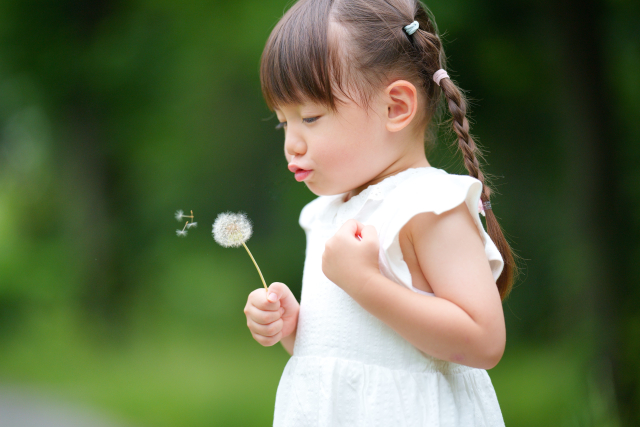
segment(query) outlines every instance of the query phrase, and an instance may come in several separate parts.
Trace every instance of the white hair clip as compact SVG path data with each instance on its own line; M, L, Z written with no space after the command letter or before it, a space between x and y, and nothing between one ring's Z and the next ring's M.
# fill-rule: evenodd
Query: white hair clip
M410 36L414 34L417 30L419 28L419 24L418 21L413 21L412 23L403 27L404 30L408 36Z

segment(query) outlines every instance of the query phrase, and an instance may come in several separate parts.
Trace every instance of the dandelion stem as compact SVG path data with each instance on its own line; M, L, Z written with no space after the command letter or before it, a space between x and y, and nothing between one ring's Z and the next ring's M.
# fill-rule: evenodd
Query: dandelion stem
M248 253L252 260L259 273L260 276L266 291L268 292L268 289L266 283L259 267L251 253L249 249L244 242L242 244Z
M186 228L189 222L188 220L185 224L185 226L184 226L182 231L184 231Z

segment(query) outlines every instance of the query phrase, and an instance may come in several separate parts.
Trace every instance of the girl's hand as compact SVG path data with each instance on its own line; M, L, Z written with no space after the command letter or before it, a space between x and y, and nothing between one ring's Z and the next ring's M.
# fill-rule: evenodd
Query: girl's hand
M375 228L370 225L365 225L352 219L346 222L326 244L322 260L322 269L327 278L340 287L352 296L359 293L361 289L370 277L381 274L378 266L379 248L379 240Z
M296 330L300 305L290 290L285 284L276 282L270 285L267 299L267 294L263 288L257 289L250 293L244 312L247 318L247 325L251 332L254 339L263 346L272 346L291 334Z

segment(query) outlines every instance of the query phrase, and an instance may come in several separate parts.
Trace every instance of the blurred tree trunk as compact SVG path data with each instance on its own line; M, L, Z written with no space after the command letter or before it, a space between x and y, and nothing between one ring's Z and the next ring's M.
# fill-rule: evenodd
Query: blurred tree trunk
M59 136L54 155L61 170L60 178L65 197L66 209L73 212L67 224L76 247L78 274L80 280L79 301L88 317L107 327L119 324L129 284L122 273L126 258L119 247L118 220L121 216L123 200L117 159L121 156L108 136L110 119L109 98L95 86L95 80L92 75L91 56L94 45L101 36L101 29L105 21L118 13L119 2L112 0L70 0L52 3L32 0L16 4L23 39L28 45L26 50L34 58L26 57L25 69L43 83L48 101L56 110L51 111Z
M117 160L122 153L116 151L114 141L108 141L109 103L99 91L92 90L90 75L91 67L82 66L82 60L89 54L93 44L98 39L100 26L113 14L117 14L119 2L112 0L87 1L83 0L69 0L66 5L61 5L62 16L70 27L76 29L74 45L79 47L76 79L67 80L68 86L64 92L61 120L68 131L62 150L66 163L68 184L64 187L78 190L75 199L82 214L77 229L77 238L82 257L83 275L80 293L80 300L87 314L107 327L119 325L123 319L130 282L122 274L126 257L122 254L120 230L118 224L123 206L121 182L117 179L121 174Z
M594 364L602 390L607 390L609 367L613 367L613 376L617 397L618 410L626 425L640 425L637 410L638 397L637 392L638 381L637 360L627 360L623 357L629 344L622 335L623 321L634 313L626 311L630 305L624 303L628 298L631 283L629 257L633 247L631 218L620 187L626 178L620 157L623 139L619 137L620 123L616 123L610 78L605 71L605 20L607 16L604 2L596 0L565 0L550 6L556 7L555 22L562 66L557 72L564 86L563 96L566 101L562 117L571 136L563 139L568 145L568 185L566 189L567 205L577 222L576 227L584 233L590 255L583 263L587 279L573 308L573 313L581 317L593 330L596 351ZM616 407L610 409L615 414Z
M118 166L116 160L109 156L107 148L109 144L105 136L104 119L96 107L96 102L86 90L81 87L74 90L64 109L64 123L68 128L68 133L61 148L63 152L65 188L74 191L67 196L77 211L74 229L74 233L82 268L80 302L89 316L106 326L119 324L124 313L122 309L126 298L128 282L121 273L124 260L119 243L117 221L121 214L120 210L122 202L119 196Z

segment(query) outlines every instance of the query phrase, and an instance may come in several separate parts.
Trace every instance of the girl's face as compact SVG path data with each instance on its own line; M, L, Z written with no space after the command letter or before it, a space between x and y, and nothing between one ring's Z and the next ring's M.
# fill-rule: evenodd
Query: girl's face
M285 156L289 164L289 168L295 175L296 180L305 182L309 189L316 195L333 195L351 191L353 196L367 186L383 179L388 173L398 155L397 148L390 141L390 134L385 125L386 110L382 110L375 102L370 110L365 110L349 99L345 104L340 104L336 113L321 105L312 103L282 106L275 110L279 120L285 129Z

